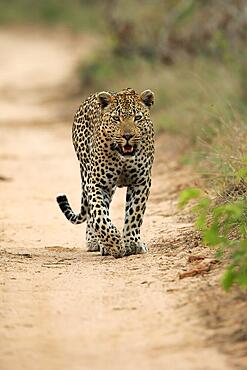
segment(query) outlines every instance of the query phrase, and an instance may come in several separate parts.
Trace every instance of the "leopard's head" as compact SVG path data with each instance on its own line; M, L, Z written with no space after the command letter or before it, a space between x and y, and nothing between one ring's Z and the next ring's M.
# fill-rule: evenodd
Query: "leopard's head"
M97 95L101 111L101 128L107 137L111 142L111 148L119 153L123 156L132 156L136 153L138 146L144 135L146 135L150 130L150 126L152 123L150 119L150 109L154 102L154 93L150 90L144 90L141 94L137 94L134 90L128 88L117 93L101 92Z

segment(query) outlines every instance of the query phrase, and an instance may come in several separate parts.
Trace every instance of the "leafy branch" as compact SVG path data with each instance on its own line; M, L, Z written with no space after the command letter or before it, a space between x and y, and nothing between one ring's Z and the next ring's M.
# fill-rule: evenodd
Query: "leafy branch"
M243 288L247 288L247 208L246 199L240 197L236 200L217 206L213 202L200 188L187 188L180 194L179 203L180 207L183 207L192 200L196 201L191 210L195 215L195 225L197 229L201 231L203 243L208 246L216 248L218 257L220 257L226 249L229 251L230 261L225 271L221 280L221 284L225 290L230 289L234 283Z

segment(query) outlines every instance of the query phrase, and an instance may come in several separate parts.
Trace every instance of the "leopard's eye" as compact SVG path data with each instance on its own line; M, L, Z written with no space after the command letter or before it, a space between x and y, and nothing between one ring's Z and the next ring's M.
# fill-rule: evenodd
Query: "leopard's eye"
M143 118L143 114L141 113L137 113L135 117L135 121L139 121Z
M113 114L112 117L114 121L119 122L120 120L120 116L117 114Z

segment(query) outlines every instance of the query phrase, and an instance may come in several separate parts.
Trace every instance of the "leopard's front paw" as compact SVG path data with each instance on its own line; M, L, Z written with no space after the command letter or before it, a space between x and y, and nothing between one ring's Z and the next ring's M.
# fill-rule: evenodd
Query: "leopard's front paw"
M99 251L100 249L100 247L98 242L96 239L92 241L87 241L86 245L86 249L88 252L92 252Z
M134 254L142 254L147 253L148 249L147 245L144 243L140 242L128 241L130 242L126 242L125 245L126 252L125 254L126 256Z
M115 258L121 258L126 255L126 250L124 246L120 247L122 248L113 248L110 250L110 254Z
M121 258L126 255L126 251L125 247L121 241L118 245L112 246L108 246L101 244L100 245L100 251L102 256L111 255L115 258Z
M101 256L105 256L110 255L110 254L105 247L101 245L100 250Z
M136 246L136 254L142 254L147 253L148 250L148 246L144 243L142 242L138 242Z

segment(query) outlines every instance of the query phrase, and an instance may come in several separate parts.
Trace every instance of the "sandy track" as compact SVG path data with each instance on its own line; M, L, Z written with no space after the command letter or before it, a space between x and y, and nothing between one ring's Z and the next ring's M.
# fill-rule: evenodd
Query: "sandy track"
M0 269L0 322L1 326L0 347L0 370L54 370L59 369L84 370L143 369L206 370L231 369L226 357L212 345L208 345L207 338L211 331L203 328L188 299L189 290L199 291L203 276L182 280L178 280L178 273L187 268L190 248L176 248L171 241L181 232L191 228L177 212L176 201L178 190L192 181L192 175L177 163L177 142L166 136L161 137L157 142L152 191L143 229L143 236L150 246L148 255L132 256L118 260L85 251L84 227L70 225L64 218L54 200L57 193L64 192L68 195L75 210L79 208L80 190L79 170L70 139L70 124L63 124L61 108L58 113L56 102L47 98L56 96L56 91L62 88L73 71L78 58L83 56L80 51L71 57L76 43L77 49L90 51L91 39L76 40L59 35L48 35L40 31L28 36L8 30L0 32L0 41L4 46L5 63L1 60L0 89L4 94L0 109L1 134L0 139L0 200L1 204L0 225L1 264ZM124 190L117 192L112 207L112 216L116 224L122 227ZM21 66L17 63L19 55L17 45L21 38ZM40 63L40 57L47 49L51 54ZM206 249L195 252L207 254ZM13 59L9 64L8 55ZM38 73L38 78L31 78Z

